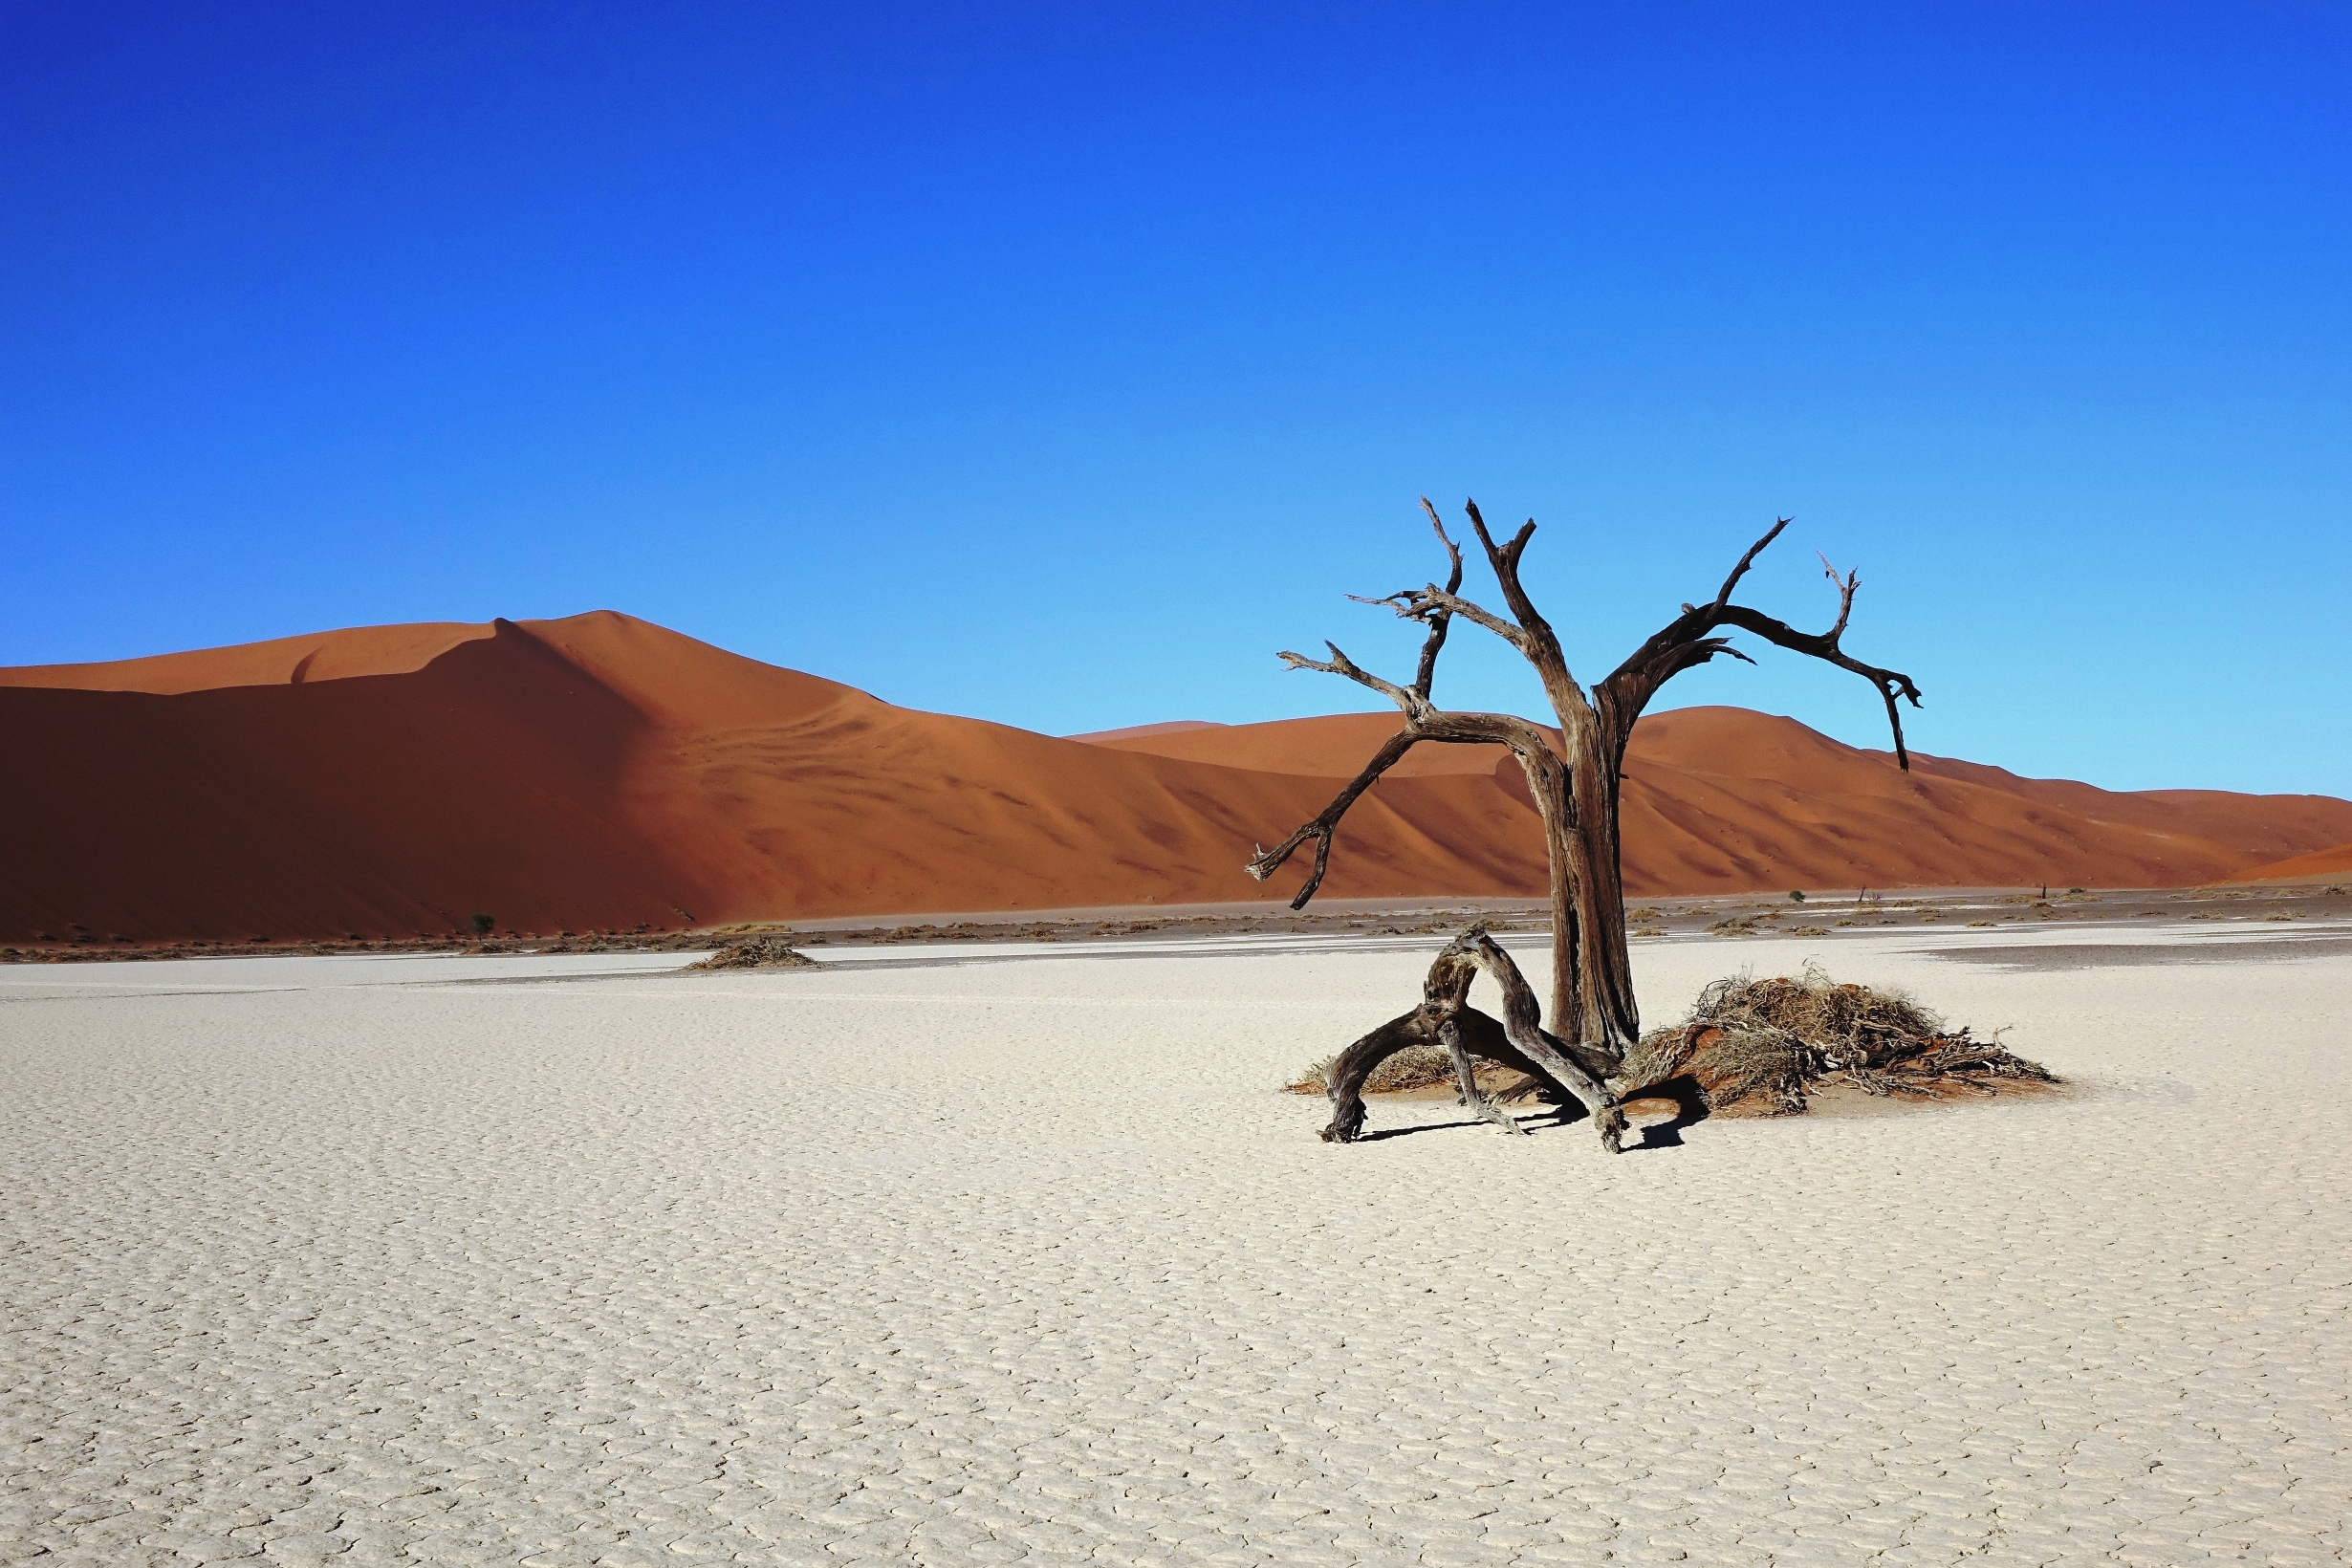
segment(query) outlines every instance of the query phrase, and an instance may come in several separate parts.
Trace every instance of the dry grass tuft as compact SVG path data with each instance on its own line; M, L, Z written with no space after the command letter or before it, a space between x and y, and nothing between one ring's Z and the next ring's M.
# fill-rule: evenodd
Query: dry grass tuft
M1448 1052L1438 1046L1409 1046L1383 1059L1365 1080L1365 1093L1391 1093L1454 1082L1456 1074ZM1295 1081L1287 1085L1285 1093L1324 1095L1329 1087L1329 1074L1338 1059L1337 1054L1320 1058Z
M1409 1046L1383 1060L1367 1078L1364 1091L1368 1094L1393 1093L1456 1085L1457 1077L1449 1056L1441 1046ZM1544 1084L1510 1067L1473 1056L1473 1074L1482 1090L1494 1099L1510 1100L1543 1092ZM1338 1058L1333 1056L1322 1057L1283 1089L1285 1093L1320 1096L1328 1093L1330 1073Z
M686 966L686 971L705 971L773 968L813 969L822 966L778 940L752 939L723 947L704 960Z

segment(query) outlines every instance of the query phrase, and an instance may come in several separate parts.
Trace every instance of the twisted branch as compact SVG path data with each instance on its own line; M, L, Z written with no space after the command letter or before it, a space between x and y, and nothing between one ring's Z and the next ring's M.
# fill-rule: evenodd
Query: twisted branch
M1596 1074L1569 1056L1566 1043L1541 1028L1538 1000L1508 952L1481 926L1473 926L1457 937L1447 949L1476 960L1503 991L1502 1023L1507 1039L1524 1056L1540 1065L1548 1076L1579 1100L1593 1117L1605 1149L1617 1153L1625 1122L1619 1101ZM1614 1071L1617 1064L1611 1061L1604 1071Z
M1838 614L1832 627L1823 634L1805 634L1775 618L1731 601L1731 596L1758 555L1783 532L1791 519L1781 518L1738 559L1714 601L1705 606L1682 605L1683 614L1642 645L1601 686L1600 703L1613 713L1621 749L1635 720L1661 686L1675 675L1725 654L1753 664L1723 638L1707 635L1725 625L1745 629L1783 648L1820 660L1866 678L1880 692L1887 713L1900 767L1908 772L1908 754L1897 702L1899 697L1920 708L1922 695L1908 674L1866 664L1843 652L1841 645L1859 586L1859 572L1841 575L1822 556L1824 571L1840 595Z
M1406 723L1317 817L1299 827L1272 850L1259 850L1244 868L1255 881L1266 881L1311 838L1317 845L1314 866L1308 880L1291 903L1292 909L1303 908L1318 891L1326 871L1335 827L1358 798L1414 745L1426 741L1448 744L1503 745L1523 758L1548 750L1543 730L1527 721L1508 714L1441 711L1414 692L1367 676L1364 682L1393 693L1405 709ZM1328 669L1326 664L1287 655L1296 668Z
M1404 590L1377 599L1349 595L1357 602L1381 605L1427 627L1412 686L1403 686L1360 667L1334 643L1325 642L1331 659L1318 661L1288 649L1277 655L1288 667L1340 675L1382 694L1399 707L1406 722L1317 817L1302 825L1272 850L1259 850L1245 868L1254 880L1265 881L1309 840L1316 842L1313 869L1290 907L1302 909L1318 891L1326 873L1336 827L1357 799L1413 746L1424 740L1462 744L1503 744L1517 749L1544 744L1536 727L1507 715L1445 713L1430 699L1437 661L1454 615L1460 614L1517 642L1522 630L1458 596L1464 570L1462 553L1426 495L1420 502L1450 561L1447 585ZM1534 527L1532 521L1514 545L1521 549ZM1485 539L1484 526L1472 509L1472 519Z
M1291 903L1293 910L1303 908L1316 893L1326 874L1333 837L1339 819L1366 789L1423 737L1407 729L1389 738L1371 761L1317 817L1302 825L1273 850L1260 850L1245 868L1253 879L1263 882L1291 858L1297 848L1312 838L1317 844L1313 867L1307 882Z
M1831 633L1818 636L1801 633L1775 619L1734 604L1724 609L1721 619L1792 651L1814 657L1866 678L1880 692L1886 711L1900 768L1909 771L1907 748L1897 703L1898 695L1917 708L1922 705L1921 694L1910 677L1901 672L1872 665L1844 654L1838 644L1844 618Z
M1340 675L1380 693L1398 705L1409 719L1434 710L1426 694L1416 688L1400 686L1358 666L1334 643L1325 642L1332 658L1328 661L1317 661L1292 651L1282 651L1277 656L1288 667Z
M1390 608L1401 618L1422 621L1431 628L1430 638L1425 642L1416 685L1426 696L1438 650L1442 648L1449 619L1457 613L1524 649L1526 634L1518 627L1459 595L1464 569L1460 549L1448 535L1432 504L1424 495L1420 501L1450 560L1448 583L1441 590L1433 582L1419 589L1406 589L1380 598L1348 595L1353 601ZM1491 559L1494 554L1490 540L1488 547Z
M1714 602L1714 608L1719 610L1729 603L1731 596L1756 557L1776 539L1793 519L1780 516L1770 530L1744 554L1727 577ZM1686 603L1684 610L1688 613L1692 607Z

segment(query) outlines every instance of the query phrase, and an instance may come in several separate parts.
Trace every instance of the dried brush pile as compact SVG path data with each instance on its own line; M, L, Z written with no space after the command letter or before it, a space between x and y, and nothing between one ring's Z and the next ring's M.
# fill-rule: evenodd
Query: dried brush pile
M1947 1088L1992 1093L2000 1081L2055 1083L2055 1074L1993 1040L1975 1039L1966 1026L1954 1029L1902 991L1837 983L1811 964L1798 977L1753 978L1745 973L1710 984L1680 1025L1644 1034L1626 1074L1626 1082L1657 1084L1679 1078L1696 1082L1710 1112L1759 1099L1767 1115L1802 1112L1809 1087L1830 1081L1848 1082L1871 1095L1938 1099Z
M1675 1083L1694 1085L1710 1114L1740 1106L1768 1116L1803 1112L1810 1089L1833 1082L1850 1083L1870 1095L1941 1100L1949 1089L1992 1094L1999 1083L2056 1083L2056 1077L2037 1063L2013 1054L1996 1039L1976 1039L1967 1027L1953 1028L1899 990L1839 983L1810 965L1799 976L1756 979L1745 973L1716 981L1704 990L1682 1024L1647 1033L1613 1081L1628 1099L1644 1098L1642 1091ZM1365 1093L1391 1093L1456 1082L1450 1056L1441 1047L1414 1044L1383 1059L1364 1082ZM1477 1065L1482 1086L1504 1099L1550 1091L1550 1086L1482 1059ZM1324 1094L1337 1057L1325 1057L1286 1087L1293 1094Z
M686 967L687 971L704 971L775 968L813 969L822 966L778 940L755 938L723 947L705 959Z

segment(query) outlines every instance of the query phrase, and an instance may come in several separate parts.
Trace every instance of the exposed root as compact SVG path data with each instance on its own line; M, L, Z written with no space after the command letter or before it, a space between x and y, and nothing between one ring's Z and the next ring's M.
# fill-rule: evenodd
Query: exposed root
M1350 1143L1361 1136L1364 1118L1363 1095L1378 1072L1396 1056L1416 1053L1388 1081L1418 1084L1455 1079L1459 1100L1474 1114L1514 1135L1525 1131L1486 1095L1470 1057L1552 1082L1596 1117L1604 1146L1615 1152L1622 1119L1618 1103L1603 1080L1619 1064L1619 1057L1599 1048L1563 1042L1540 1029L1538 1003L1514 961L1482 926L1471 925L1439 952L1424 981L1424 998L1413 1011L1393 1018L1313 1068L1292 1090L1308 1093L1319 1084L1335 1108L1324 1141ZM1480 972L1491 974L1504 993L1504 1018L1499 1020L1466 1005L1470 986Z
M1477 1081L1472 1057L1462 1040L1459 1018L1448 1020L1440 1026L1439 1034L1448 1049L1456 1073L1457 1101L1481 1120L1497 1126L1510 1136L1527 1136L1517 1121L1485 1095Z
M1848 1081L1870 1095L1939 1099L1947 1089L1992 1093L1999 1080L2057 1082L2055 1074L1993 1040L1976 1040L1967 1027L1955 1029L1899 991L1838 983L1810 964L1800 976L1755 980L1743 973L1710 984L1680 1025L1645 1034L1625 1068L1624 1083L1649 1086L1683 1078L1696 1083L1710 1112L1761 1099L1768 1115L1803 1112L1809 1087L1830 1080Z

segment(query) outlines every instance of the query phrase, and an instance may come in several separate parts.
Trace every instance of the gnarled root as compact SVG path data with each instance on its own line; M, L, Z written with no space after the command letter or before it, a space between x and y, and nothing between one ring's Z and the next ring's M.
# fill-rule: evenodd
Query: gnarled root
M1605 1151L1619 1153L1625 1122L1620 1103L1603 1080L1622 1064L1602 1048L1583 1043L1571 1045L1539 1027L1540 1006L1509 953L1481 926L1473 926L1457 937L1439 957L1438 964L1474 964L1488 971L1504 992L1502 1028L1510 1043L1581 1103L1593 1117Z
M1540 1028L1538 1002L1510 955L1480 926L1471 926L1440 951L1426 979L1423 1004L1355 1041L1331 1063L1326 1090L1335 1113L1321 1135L1326 1142L1351 1142L1361 1137L1365 1116L1362 1086L1383 1060L1411 1046L1441 1046L1453 1057L1463 1103L1476 1115L1515 1134L1523 1131L1514 1120L1487 1099L1475 1083L1469 1057L1474 1055L1557 1083L1590 1112L1605 1150L1619 1152L1625 1124L1622 1110L1604 1081L1621 1064L1599 1047L1563 1042ZM1500 1021L1466 1005L1469 988L1483 968L1504 992L1504 1016Z
M1348 1046L1328 1067L1326 1095L1334 1106L1333 1117L1320 1135L1325 1142L1347 1143L1361 1137L1365 1120L1364 1086L1385 1060L1403 1051L1419 1045L1452 1050L1441 1032L1449 1023L1464 1056L1476 1056L1542 1078L1541 1069L1510 1045L1500 1023L1481 1011L1457 1004L1447 1012L1427 1003L1385 1023ZM1490 1106L1494 1115L1485 1118L1511 1121L1507 1114Z
M1440 1037L1454 1064L1458 1082L1458 1102L1469 1109L1481 1120L1496 1124L1509 1134L1525 1137L1525 1131L1513 1117L1486 1098L1476 1082L1469 1053L1462 1040L1461 1016L1457 1014L1445 1020L1439 1027Z

